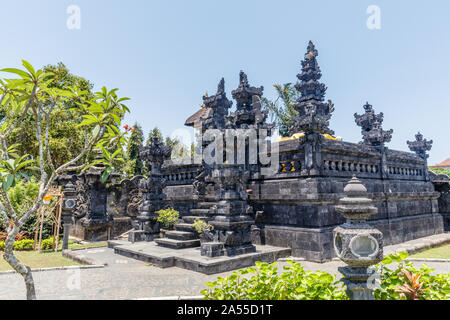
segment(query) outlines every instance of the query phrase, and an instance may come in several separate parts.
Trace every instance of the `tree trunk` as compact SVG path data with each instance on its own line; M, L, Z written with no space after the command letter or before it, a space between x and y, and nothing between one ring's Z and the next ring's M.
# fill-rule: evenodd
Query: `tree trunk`
M36 298L34 282L31 270L28 266L23 265L14 255L13 250L14 243L17 233L21 229L14 226L13 230L9 233L5 242L4 258L16 272L20 274L24 279L26 288L26 292L27 300L36 300Z

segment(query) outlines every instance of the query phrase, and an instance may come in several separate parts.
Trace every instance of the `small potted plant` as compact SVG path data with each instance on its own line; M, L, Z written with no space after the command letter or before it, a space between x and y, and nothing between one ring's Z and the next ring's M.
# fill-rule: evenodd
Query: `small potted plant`
M161 236L164 237L166 231L169 230L173 230L174 225L176 224L179 219L179 212L176 210L172 208L166 208L168 209L163 209L155 212L159 215L156 219L159 222L166 228L160 228Z
M203 220L197 217L194 221L193 226L195 230L199 233L200 241L200 243L213 241L213 235L211 231L215 228L214 227Z

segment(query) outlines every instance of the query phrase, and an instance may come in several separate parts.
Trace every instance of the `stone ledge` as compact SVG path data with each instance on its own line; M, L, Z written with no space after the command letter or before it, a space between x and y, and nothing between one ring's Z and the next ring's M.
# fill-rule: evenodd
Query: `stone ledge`
M67 270L86 269L92 269L103 268L106 266L102 264L98 264L100 265L92 265L72 266L55 267L47 268L39 268L31 269L32 273L37 272L54 271ZM0 275L7 274L13 274L17 272L14 270L7 270L5 271L0 271Z
M82 264L91 265L98 265L107 266L107 263L101 262L91 258L85 256L78 253L78 252L82 250L77 250L77 252L76 252L69 250L63 250L62 252L62 256L75 261ZM89 248L87 249L83 249L86 250L91 249L93 248Z
M233 256L222 256L212 258L201 256L200 252L200 248L172 249L159 246L154 242L145 242L130 244L126 244L115 241L109 245L114 246L114 253L149 263L161 268L178 267L206 274L215 274L247 267L253 265L256 261L273 262L281 258L287 257L291 255L291 249L271 246L256 246L256 252Z

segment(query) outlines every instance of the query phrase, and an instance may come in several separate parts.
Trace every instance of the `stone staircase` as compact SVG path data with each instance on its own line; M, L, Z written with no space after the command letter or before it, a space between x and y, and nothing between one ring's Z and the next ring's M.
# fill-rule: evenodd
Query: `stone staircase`
M210 207L215 204L212 202L198 202L198 208L190 210L190 215L182 218L182 222L175 225L175 231L167 231L164 238L155 239L155 241L158 245L171 248L178 249L196 247L200 246L200 239L198 234L193 226L194 221L198 218L205 221L209 220L208 214Z

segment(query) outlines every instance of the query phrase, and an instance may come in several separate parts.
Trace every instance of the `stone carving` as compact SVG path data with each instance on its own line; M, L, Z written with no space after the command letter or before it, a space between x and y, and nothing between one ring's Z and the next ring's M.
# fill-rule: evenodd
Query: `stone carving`
M256 251L255 247L251 244L251 227L255 222L249 215L252 211L252 207L248 205L247 200L246 186L248 178L248 173L242 165L228 164L222 164L216 166L212 173L212 180L214 180L216 204L210 208L210 212L211 218L209 222L214 228L212 232L213 236L208 237L214 241L202 243L202 255L213 256L242 254Z
M205 179L206 175L206 169L203 165L200 170L193 183L194 195L197 199L204 197L206 190L206 183Z
M160 227L158 222L155 220L157 216L156 211L163 209L165 206L163 189L166 185L166 181L161 174L161 169L163 162L171 156L172 147L165 144L159 136L155 136L150 139L149 145L141 148L140 153L141 158L146 161L148 169L150 170L148 179L139 179L139 189L142 190L143 198L138 208L139 214L133 224L135 231L129 233L129 240L133 242L138 241L151 241L158 236Z
M225 129L226 125L226 118L228 115L228 109L230 109L233 103L226 97L225 88L225 81L223 77L218 85L218 89L216 94L212 96L205 95L203 98L204 108L212 111L208 113L206 118L200 119L203 130L210 129Z
M363 139L362 143L368 145L378 147L382 147L386 143L390 142L392 138L393 130L391 129L387 131L382 129L382 125L384 118L383 113L376 114L372 106L368 102L364 105L365 113L359 116L356 112L354 115L356 124L361 127Z
M431 150L433 142L433 140L428 141L427 139L424 139L423 135L419 132L415 135L416 140L414 141L407 141L408 146L410 150L414 152L418 155L423 159L427 159L429 156L426 152Z
M329 129L329 121L334 110L334 105L329 99L327 103L323 103L327 87L319 81L322 75L317 60L318 52L315 48L314 44L310 41L307 48L307 52L303 61L301 62L302 66L302 73L297 76L300 81L295 87L301 94L301 95L294 107L298 111L299 116L294 118L289 133L293 134L298 132L328 134L333 135L335 132Z
M238 88L232 91L232 97L236 100L237 104L236 111L227 116L227 128L240 129L266 129L271 130L275 125L266 123L269 111L267 110L262 110L261 103L261 98L263 93L264 87L262 86L258 88L249 86L247 75L241 70L239 75L240 81Z
M367 280L375 273L369 267L379 262L383 259L383 235L379 230L372 227L367 223L367 219L372 215L377 213L378 209L372 205L372 201L367 196L367 190L361 182L354 176L344 189L345 197L340 200L340 204L336 207L336 211L346 218L347 222L340 226L334 229L334 246L336 254L340 259L348 265L347 267L340 267L339 270L344 276L344 282L347 286L347 291L350 297L354 300L374 300L373 295L367 284Z
M73 213L76 218L80 219L88 215L90 207L90 202L91 194L90 194L88 185L81 180L82 179L77 179L75 184L76 196L77 206Z
M143 190L139 186L140 179L144 179L144 176L139 175L129 179L125 179L120 182L120 187L116 188L116 200L114 205L118 212L125 216L132 217L136 217L138 214L138 208L142 201Z

